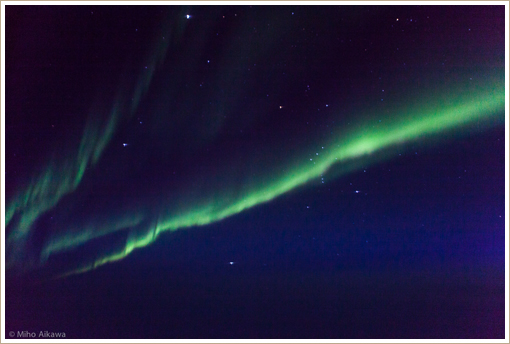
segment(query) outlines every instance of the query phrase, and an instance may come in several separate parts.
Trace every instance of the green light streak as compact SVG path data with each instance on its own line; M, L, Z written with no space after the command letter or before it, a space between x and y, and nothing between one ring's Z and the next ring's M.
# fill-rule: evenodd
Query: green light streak
M134 115L143 97L148 90L157 67L164 61L170 42L178 45L183 33L183 19L173 34L170 27L171 20L165 20L160 31L170 39L166 40L154 39L153 46L145 62L147 68L139 75L134 87L125 86L133 83L125 78L119 82L119 88L105 124L101 123L100 116L102 104L98 104L89 111L89 118L86 124L77 154L62 160L52 157L45 170L38 174L34 175L26 187L9 201L5 211L5 226L8 226L17 213L20 221L13 225L6 239L6 249L7 253L6 266L10 267L24 259L26 243L30 232L35 222L40 216L56 206L63 197L75 191L83 179L87 168L92 167L98 162L103 152L111 140L120 122L128 120ZM44 252L40 262L44 262L46 256ZM77 242L81 242L84 237L83 233L80 238ZM128 108L125 104L132 104Z
M178 215L162 212L157 222L141 230L131 231L124 247L115 252L104 255L62 276L88 271L104 264L122 259L138 248L144 247L155 241L160 233L196 226L201 226L216 222L262 203L267 202L318 177L333 165L343 163L390 148L395 145L427 137L431 138L440 133L471 124L479 123L501 123L505 100L504 87L495 87L490 90L473 95L456 98L456 102L452 102L447 106L438 106L426 105L397 113L391 123L375 127L360 122L356 129L338 136L329 143L330 149L311 160L307 157L301 162L296 162L293 168L286 169L287 173L272 178L241 193L236 197L223 195L210 196L208 201L187 210L179 211ZM46 248L46 254L68 249L77 239L66 238ZM78 242L83 243L88 239L83 236Z
M322 143L327 149L312 157L299 146L295 159L282 164L282 172L271 174L267 172L256 181L227 184L209 193L199 194L198 199L185 195L178 195L177 199L168 199L158 206L163 210L153 212L138 210L115 216L103 221L91 220L84 225L72 225L63 232L51 233L41 250L37 262L28 262L29 268L44 266L50 256L82 247L93 240L103 238L112 233L127 231L127 238L123 247L105 252L98 252L92 262L88 261L63 275L85 272L107 263L122 259L138 248L146 247L156 240L160 233L196 226L211 224L273 199L308 183L335 165L343 166L358 159L378 160L385 150L409 141L437 138L439 134L455 129L478 124L488 125L502 122L505 102L503 81L484 75L485 83L468 91L459 89L428 97L427 101L420 97L414 97L422 102L416 106L396 108L390 117L384 117L383 123L378 123L377 110L358 114L359 120L348 129L344 127L335 132L332 139ZM183 8L182 20L171 28L174 18L164 21L161 30L162 35L155 36L150 53L146 58L141 71L132 81L128 75L132 75L127 67L112 103L105 107L100 101L89 110L89 117L81 139L74 152L65 159L58 159L53 156L44 170L34 175L7 204L5 227L10 226L6 241L7 268L20 264L23 269L27 259L27 243L34 230L34 224L40 216L61 203L63 198L79 188L87 171L98 163L120 124L130 119L136 112L141 101L148 90L159 66L164 60L170 44L174 44L178 50L186 22ZM240 65L235 54L228 54L221 75L219 88L228 90L240 77ZM217 113L218 121L223 121L225 109L229 109L228 104L221 104ZM242 103L236 89L232 89L232 99ZM250 55L259 51L258 46ZM249 93L250 88L246 88L244 93Z

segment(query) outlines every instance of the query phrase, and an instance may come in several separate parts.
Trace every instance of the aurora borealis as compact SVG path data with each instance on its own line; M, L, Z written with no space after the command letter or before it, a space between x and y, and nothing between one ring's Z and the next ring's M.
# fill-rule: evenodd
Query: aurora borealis
M121 217L113 223L107 223L107 227L100 230L102 224L95 224L69 233L67 232L49 242L42 250L43 263L54 252L64 251L86 243L88 241L121 230L129 230L125 245L112 252L98 253L100 257L80 268L79 272L94 268L105 263L123 258L135 248L146 246L155 240L160 232L176 230L194 226L206 225L218 221L261 203L269 201L319 176L333 165L365 155L374 154L397 143L416 139L423 136L435 134L463 125L469 124L473 121L494 121L492 116L501 112L504 105L504 94L488 94L477 95L481 98L467 99L456 102L463 104L448 108L434 109L425 114L407 121L405 119L381 130L360 129L350 134L351 139L328 142L334 149L321 150L320 154L303 163L291 165L290 171L279 176L264 176L264 182L245 191L241 184L227 187L240 189L238 197L222 197L223 190L218 190L211 195L201 195L197 202L202 205L183 210L176 214L170 209L161 210L156 222L145 222L142 226L138 227L148 215L134 216L130 214ZM38 183L42 184L41 189L45 188L50 177L44 175ZM21 218L19 230L24 231L22 224L26 224Z
M189 245L190 252L203 251L200 241L182 241L184 237L206 236L209 243L224 230L248 236L203 246L214 258L230 251L222 247L245 247L246 261L240 258L214 261L214 269L258 266L244 271L235 283L255 279L254 285L280 283L252 271L267 266L267 260L291 262L274 268L274 275L300 271L298 262L309 260L306 253L294 258L295 242L305 236L302 225L346 221L343 228L332 228L320 254L327 255L334 245L346 245L344 261L365 261L390 267L399 276L410 276L411 267L395 268L394 259L418 260L421 271L438 271L432 281L445 272L497 279L504 256L504 244L493 238L504 236L504 169L505 84L504 6L384 6L215 6L6 6L6 11L6 53L5 266L11 283L89 283L106 274L111 282L138 264L164 271L172 252ZM368 258L351 236L381 236L379 250L390 256ZM346 219L354 214L381 216L370 231ZM475 229L476 239L446 223L486 223L489 229ZM231 337L289 336L288 332L265 332L255 325L253 332L236 332ZM453 253L444 253L439 262L426 264L420 258L444 250L462 237ZM353 270L356 276L370 276L366 265L335 266L336 274ZM280 212L286 219L280 233L300 232L279 242L278 229L269 231ZM475 212L475 188L478 196L494 213L480 212L480 218L469 220ZM221 273L211 280L200 272L203 261L191 281L209 280L211 285L220 285ZM383 221L394 219L394 233L383 239ZM421 213L413 232L403 219ZM228 332L204 332L197 337L229 337ZM342 337L342 333L317 331L309 336ZM500 336L500 327L480 332L482 337ZM331 261L321 259L316 274L328 271ZM462 332L437 331L437 336L462 336ZM263 247L248 251L255 240L267 240ZM402 248L382 247L397 238ZM359 185L348 180L361 175L367 180ZM410 334L396 331L383 335L391 338ZM446 213L452 215L443 224L435 221ZM157 337L168 337L169 329L152 334ZM216 302L213 296L201 296L204 303ZM396 172L405 165L417 173ZM248 229L260 220L263 224L254 232ZM192 261L203 253L182 255ZM279 245L290 248L263 253ZM309 275L307 266L295 279ZM424 235L419 247L413 235ZM18 312L11 324L23 322ZM320 211L310 204L327 203ZM200 319L191 317L181 329ZM297 220L314 211L313 219ZM347 336L365 338L364 331ZM444 210L443 202L459 208ZM385 207L408 210L384 212ZM403 198L416 207L401 205ZM157 283L149 278L146 286Z

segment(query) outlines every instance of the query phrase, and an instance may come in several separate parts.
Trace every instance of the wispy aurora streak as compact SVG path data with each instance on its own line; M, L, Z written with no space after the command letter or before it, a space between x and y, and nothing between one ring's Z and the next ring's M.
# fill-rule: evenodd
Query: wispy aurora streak
M41 173L33 177L24 190L20 191L7 205L5 209L5 227L9 225L14 216L18 213L18 219L9 233L6 237L6 266L9 267L20 263L26 255L26 247L29 233L37 219L43 214L57 205L62 198L75 191L80 184L88 167L93 167L99 160L103 152L112 138L120 122L130 119L136 111L143 97L147 91L157 68L164 60L170 44L179 44L183 33L184 19L173 28L169 28L170 18L168 13L168 20L163 21L160 31L169 38L165 41L154 39L150 53L145 59L146 70L140 74L134 84L129 78L125 77L121 81L112 106L105 120L100 118L103 112L99 104L92 105L89 111L89 116L77 153L65 160L60 160L52 156L45 170ZM28 262L29 266L35 262Z
M172 151L199 141L212 145L228 124L225 117L243 117L242 111L252 110L245 116L258 116L259 107L246 106L243 96L253 92L256 81L248 78L242 67L244 62L238 58L238 50L263 57L271 56L281 43L276 38L271 45L256 46L244 40L240 49L237 42L222 56L218 56L218 64L210 73L211 92L196 101L197 93L183 92L182 84L194 81L188 66L197 66L208 41L207 29L195 36L192 45L181 44L187 11L182 8L181 21L167 20L155 39L149 55L142 61L143 65L126 69L114 96L106 102L99 101L91 107L81 140L61 159L50 156L41 172L19 187L6 205L6 259L8 268L23 270L45 268L62 255L92 246L99 240L105 240L107 247L82 257L65 269L64 275L87 271L104 264L122 259L135 249L149 245L163 232L210 224L239 213L311 182L333 166L345 167L362 160L364 165L380 161L393 146L412 141L428 141L439 137L464 134L469 127L497 125L503 123L505 99L503 71L490 71L466 85L450 85L434 90L422 89L427 95L416 94L397 105L387 105L394 110L380 115L380 108L367 109L362 106L349 112L356 118L350 125L328 130L328 140L315 131L307 138L312 146L299 143L291 150L275 149L271 158L249 156L253 152L241 145L235 158L224 152L221 162L211 159L216 174L212 177L209 172L196 173L202 180L194 184L193 175L185 177L192 181L175 191L166 184L154 192L154 199L138 190L133 191L134 198L124 199L122 193L105 196L104 208L97 206L82 211L81 202L88 196L102 198L101 190L93 189L101 186L100 178L110 161L104 157L116 135L136 113L155 76L160 76L159 86L163 91L151 93L157 113L152 115L153 127L159 127L157 149ZM39 227L36 222L51 211L58 213L60 223L50 228ZM195 119L201 112L210 116L205 129L196 130L189 118ZM167 63L173 66L167 74L159 75L158 66L164 62L168 49L174 53ZM156 183L164 183L171 171L162 171ZM212 107L191 107L204 100L212 100ZM159 138L174 137L173 143L185 143L177 148ZM191 127L189 136L179 137L180 129ZM237 83L245 78L254 83L248 88ZM121 240L112 245L109 238L119 232ZM331 120L346 119L336 105L337 116ZM127 156L122 166L132 163L133 156ZM260 151L267 152L269 143L265 143ZM239 177L234 173L239 170L246 174ZM330 105L328 111L335 113L335 106ZM84 186L88 175L92 175L88 185ZM224 90L226 95L216 94L217 90ZM259 141L247 143L258 147ZM252 27L245 27L246 32L251 32ZM130 189L129 182L121 185ZM334 177L347 172L346 168ZM180 85L174 80L185 80ZM112 156L119 152L112 149Z
M125 245L107 253L98 253L93 260L83 262L80 266L65 274L80 273L93 269L106 263L119 260L130 254L134 249L146 246L155 241L160 233L195 226L201 226L216 222L262 203L267 202L318 177L331 166L362 157L370 157L372 153L380 152L397 144L414 140L431 138L452 129L475 123L499 123L503 120L504 104L504 90L500 85L492 85L489 90L475 95L459 96L448 106L425 105L421 107L415 107L413 112L397 112L392 123L377 127L360 124L355 131L344 132L328 143L328 149L323 150L311 160L307 156L286 169L287 172L269 179L259 185L255 185L233 197L223 197L216 195L210 195L202 200L199 205L179 210L177 216L169 204L168 212L162 211L157 220L150 220L144 212L130 214L99 226L77 229L54 238L43 248L41 255L41 264L53 254L67 251L85 244L89 241L119 230L129 230Z

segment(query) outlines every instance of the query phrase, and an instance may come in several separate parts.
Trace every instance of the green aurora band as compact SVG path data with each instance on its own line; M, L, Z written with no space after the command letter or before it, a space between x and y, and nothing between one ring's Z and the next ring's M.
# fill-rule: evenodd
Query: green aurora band
M107 263L119 260L130 254L134 249L144 247L155 241L160 233L189 227L206 225L223 219L265 202L269 201L318 177L332 166L358 158L367 156L401 143L427 137L432 138L434 134L443 133L450 129L474 123L500 123L504 111L505 97L502 87L494 87L483 93L457 98L450 106L440 107L429 106L410 114L400 113L392 123L382 127L364 127L345 134L329 143L332 148L311 160L307 158L305 162L297 163L285 173L261 185L239 195L234 199L230 197L221 198L213 197L200 206L185 210L176 215L166 215L163 211L155 223L144 224L144 214L133 214L105 225L104 230L86 228L76 232L71 231L66 235L50 242L43 250L43 261L52 254L68 250L83 244L92 239L127 227L136 228L130 232L124 246L101 256L63 275L85 272Z
M140 209L131 209L111 218L100 220L96 218L86 225L73 224L63 232L52 233L35 257L29 255L28 243L38 218L56 206L66 197L79 189L88 167L95 167L119 126L133 116L150 85L153 76L166 55L169 45L155 42L150 57L145 61L149 72L138 77L130 88L129 82L122 81L106 121L92 109L79 146L71 157L60 161L52 157L47 167L41 174L34 176L20 192L9 200L5 211L6 241L6 267L25 271L44 267L51 256L75 250L94 240L121 231L128 231L126 241L107 252L97 252L90 258L69 269L59 276L85 272L107 263L122 259L138 248L147 246L156 240L160 233L196 226L202 226L216 222L268 201L310 182L334 166L342 167L363 160L364 165L379 161L393 147L413 141L428 141L449 136L466 134L470 128L483 128L504 124L505 102L504 72L498 71L495 76L484 76L484 82L468 89L459 86L456 90L439 90L427 97L417 97L404 103L415 105L395 107L389 119L386 115L383 122L378 124L377 109L360 111L362 115L348 127L336 130L329 140L318 145L326 147L318 155L310 148L305 152L302 147L291 157L281 157L282 164L272 173L266 172L259 180L218 187L213 191L201 193L199 199L190 199L189 195L180 195L181 199L166 199L158 205L156 213ZM162 28L171 43L178 43L182 36L182 26L171 32L170 28ZM335 177L349 171L345 169Z

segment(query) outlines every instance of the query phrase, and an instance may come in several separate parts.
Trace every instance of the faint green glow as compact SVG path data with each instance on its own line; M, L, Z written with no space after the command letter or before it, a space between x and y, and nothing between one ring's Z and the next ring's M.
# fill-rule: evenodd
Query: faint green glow
M155 39L151 50L145 62L147 68L140 73L134 87L129 88L129 80L122 79L105 124L100 121L102 104L98 104L90 110L89 117L76 155L72 155L63 161L53 157L43 172L34 176L25 188L10 200L5 210L5 226L9 225L15 214L21 219L13 227L6 239L7 260L6 265L8 267L23 259L23 251L27 240L27 236L38 217L57 205L64 196L75 191L83 179L86 169L96 164L113 136L117 127L121 121L129 120L136 111L143 96L147 92L156 69L164 61L170 41L178 45L183 33L183 23L178 25L175 33L171 33L170 20L164 20L160 32L169 38L168 40ZM79 234L78 238L83 238L84 234ZM42 261L46 256L43 251ZM128 108L126 104L132 104Z
M115 252L100 256L96 260L66 274L79 273L87 271L109 262L120 260L130 254L134 249L146 246L155 241L159 234L166 231L172 231L188 227L206 225L241 212L254 206L271 200L316 178L333 165L372 154L401 143L426 137L468 124L496 121L501 121L501 114L504 110L504 93L500 87L498 91L490 91L461 99L449 106L427 106L415 109L413 113L397 113L391 123L380 127L359 125L357 130L339 136L328 144L335 148L323 151L311 161L306 155L301 162L297 162L294 168L286 169L286 173L254 187L250 190L240 194L236 197L229 196L222 197L215 196L197 206L196 204L187 210L180 211L178 215L174 213L161 213L157 223L148 226L140 232L132 231L124 247ZM62 240L47 247L47 255L54 251L63 250L74 244L74 240ZM87 240L86 236L80 239L80 243Z
M505 102L503 80L484 76L486 81L473 91L458 89L428 97L415 96L418 105L411 107L407 101L379 123L376 108L372 114L367 110L358 114L358 120L349 127L354 129L339 128L330 139L320 144L327 147L310 160L309 152L300 147L296 147L295 158L285 163L274 173L265 170L259 179L243 183L226 184L198 197L178 195L179 199L163 201L158 206L161 211L150 214L142 210L115 216L102 221L92 220L86 224L70 226L65 232L51 233L41 250L39 260L34 265L43 266L50 256L86 245L90 241L121 231L127 231L127 239L122 247L105 252L97 252L93 261L87 261L66 274L85 272L109 262L120 260L137 248L144 247L155 241L160 233L213 223L273 199L318 177L334 165L343 166L359 158L366 158L370 161L380 160L385 150L407 141L430 139L454 129L463 130L463 126L502 122ZM6 206L6 226L10 225L10 230L6 240L7 268L26 259L26 243L37 219L43 214L58 205L65 196L79 188L87 170L98 163L120 124L133 116L150 85L159 65L163 62L170 44L178 47L186 24L185 14L188 9L183 9L181 22L176 24L172 17L162 23L161 34L156 36L152 45L152 49L145 59L140 73L131 81L129 72L119 83L119 87L111 104L105 108L101 102L91 108L82 137L73 154L62 160L53 157L42 172L35 175ZM227 89L240 78L240 63L235 54L229 53L225 65L227 70L221 72L219 89ZM216 112L218 123L224 121L227 104L220 103ZM259 52L246 42L251 55ZM216 134L219 124L208 128ZM242 102L241 98L233 95L230 99Z

